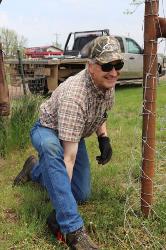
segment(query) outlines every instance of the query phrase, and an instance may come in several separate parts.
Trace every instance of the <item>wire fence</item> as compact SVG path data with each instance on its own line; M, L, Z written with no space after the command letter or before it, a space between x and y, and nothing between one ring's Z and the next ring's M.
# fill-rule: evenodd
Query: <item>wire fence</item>
M164 201L166 197L166 153L166 103L164 97L160 102L157 98L157 108L156 113L150 114L156 117L156 144L154 148L150 148L155 152L155 173L153 179L149 178L148 180L153 184L153 189L152 193L153 197L153 203L151 208L152 212L148 219L152 221L151 227L149 227L148 221L145 219L140 220L141 216L138 211L140 211L141 193L141 185L140 187L141 180L140 174L136 174L134 179L133 176L134 168L139 169L138 173L142 173L142 164L143 158L139 163L137 155L139 154L138 150L133 147L131 149L131 158L129 162L128 169L128 182L127 186L128 194L126 197L126 202L124 208L124 231L126 232L124 240L121 242L125 243L125 238L129 243L131 249L135 249L135 243L137 242L138 249L166 249L166 240L165 236L166 230L165 226L161 230L160 226L166 224L166 206ZM163 88L166 84L166 74L159 79L157 79L157 94L158 92L162 93ZM134 134L130 136L135 136L135 145L139 139L140 141L140 131L137 125L134 130ZM159 47L163 42L165 45L164 51L166 51L166 39L162 39L158 45ZM157 235L154 228L158 227L158 232L160 232L160 236L163 235L163 240L159 237ZM137 113L141 114L140 118L142 118L142 108L144 108L144 104ZM146 93L147 83L147 79L144 87ZM151 68L153 64L152 60L149 68ZM153 95L151 101L154 102L154 97ZM147 196L152 194L146 193ZM151 112L147 109L147 113ZM149 123L147 129L148 132ZM138 227L134 226L137 224ZM149 72L147 72L148 77ZM137 229L140 228L140 231Z
M24 65L23 71L24 73L22 74L20 69L20 65L17 63L12 63L10 64L6 63L5 66L6 76L9 89L10 98L12 101L12 99L20 97L24 95L37 94L43 94L47 93L47 78L45 74L45 69L47 70L45 65L37 64L31 64L29 63Z
M156 157L155 164L155 171L154 178L150 180L153 184L153 203L151 208L152 212L148 219L152 222L151 227L154 223L154 228L151 228L147 220L142 218L141 220L140 206L141 198L140 174L142 170L142 162L138 161L138 155L141 153L134 147L131 148L131 157L128 163L128 177L127 190L126 200L124 208L124 232L126 232L124 240L128 241L131 249L135 249L136 241L138 245L138 249L165 249L165 231L161 232L161 236L163 232L163 242L161 242L161 237L157 237L155 232L156 224L160 224L158 225L159 229L162 223L166 225L166 208L164 204L163 205L166 195L166 154L165 156L166 142L166 103L157 107L157 123L156 144L155 153ZM135 138L135 146L140 140L141 133L137 125L130 136ZM138 112L138 119L140 124L142 117L140 115L142 108L141 106ZM158 91L163 88L163 85L158 85ZM139 170L135 174L135 169Z

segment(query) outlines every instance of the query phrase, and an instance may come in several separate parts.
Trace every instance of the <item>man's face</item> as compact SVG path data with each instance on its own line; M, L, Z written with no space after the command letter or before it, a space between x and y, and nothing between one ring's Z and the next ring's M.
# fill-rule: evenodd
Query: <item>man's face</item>
M96 63L94 64L89 63L88 68L92 78L93 79L95 84L101 89L106 90L104 89L109 89L115 86L117 80L119 75L120 75L120 70L118 69L117 71L113 66L113 68L109 70L109 66L105 65L106 67L102 69L102 66ZM111 65L116 65L122 62L118 60L116 61L111 62ZM104 71L107 70L107 72Z

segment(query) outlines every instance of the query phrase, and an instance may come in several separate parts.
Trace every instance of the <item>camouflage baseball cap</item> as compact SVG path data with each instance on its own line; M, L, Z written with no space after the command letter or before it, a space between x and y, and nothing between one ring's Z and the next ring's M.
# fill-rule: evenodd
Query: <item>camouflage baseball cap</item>
M103 64L111 62L117 60L123 60L123 58L121 52L120 45L118 41L115 37L111 36L100 36L93 40L89 45L88 52L89 50L88 57L88 58L93 59L93 58L97 60L100 64Z

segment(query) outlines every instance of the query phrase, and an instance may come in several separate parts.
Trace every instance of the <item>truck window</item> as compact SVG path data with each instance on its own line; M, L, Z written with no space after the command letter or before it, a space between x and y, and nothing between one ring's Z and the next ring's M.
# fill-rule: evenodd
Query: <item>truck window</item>
M79 36L81 37L76 37L74 42L73 49L74 50L82 51L80 50L88 43L97 37L96 35L89 35L84 37Z
M115 36L115 37L119 42L122 54L123 53L126 52L124 50L124 46L122 38L118 36Z
M128 51L126 52L130 53L137 54L142 54L142 50L140 46L133 40L129 38L126 38L127 49Z
M74 42L74 34L71 34L71 36L66 49L70 51L72 51Z

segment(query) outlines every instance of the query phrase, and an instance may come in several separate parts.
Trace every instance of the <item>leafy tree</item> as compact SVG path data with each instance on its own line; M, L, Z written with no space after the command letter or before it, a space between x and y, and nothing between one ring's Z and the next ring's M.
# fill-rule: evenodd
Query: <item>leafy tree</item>
M6 57L15 57L17 54L17 50L19 49L22 53L27 42L27 40L24 36L20 36L13 30L5 28L0 28L0 35L1 41L3 45L3 49Z

